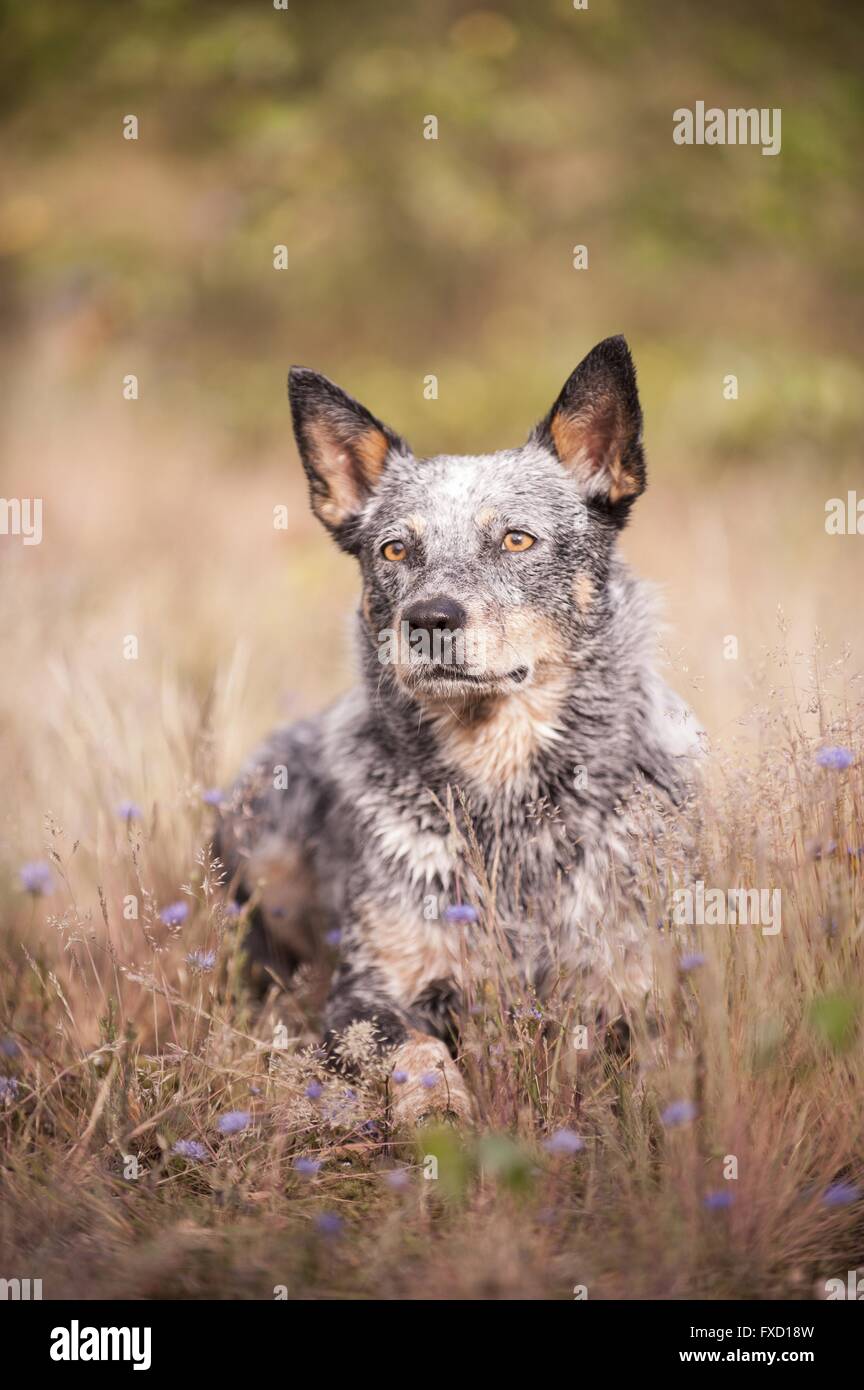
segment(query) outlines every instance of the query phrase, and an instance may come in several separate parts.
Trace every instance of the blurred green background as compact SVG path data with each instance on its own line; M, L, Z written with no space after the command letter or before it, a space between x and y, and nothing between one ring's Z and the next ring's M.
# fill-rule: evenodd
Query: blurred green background
M313 363L398 417L422 449L491 447L517 441L571 366L599 338L621 330L630 337L656 408L689 396L692 415L717 415L699 461L744 459L748 452L844 444L861 426L861 401L849 378L862 336L860 224L863 25L859 5L786 1L644 5L598 0L580 12L567 0L477 6L460 0L370 0L235 4L148 0L122 5L67 1L3 7L4 197L0 230L7 353L31 317L82 322L76 367L85 372L122 347L144 359L162 410L196 410L203 394L225 455L243 459L284 422L281 382L289 359ZM716 106L782 107L782 154L772 159L749 147L677 147L672 140L672 111L701 99ZM744 362L749 380L737 409L724 411L715 380ZM444 407L430 411L418 382L436 372ZM121 119L130 112L141 120L138 143L121 140ZM572 269L571 247L588 245L589 270ZM288 246L288 270L272 269L275 243ZM426 114L438 116L439 140L421 138Z

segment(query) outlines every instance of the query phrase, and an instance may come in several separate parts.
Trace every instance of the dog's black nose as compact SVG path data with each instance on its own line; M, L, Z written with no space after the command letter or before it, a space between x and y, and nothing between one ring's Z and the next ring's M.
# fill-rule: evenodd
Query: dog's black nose
M425 631L430 634L435 630L451 632L459 631L464 627L467 617L466 611L458 602L444 595L441 595L414 603L404 612L404 621L408 624L410 636L416 631Z

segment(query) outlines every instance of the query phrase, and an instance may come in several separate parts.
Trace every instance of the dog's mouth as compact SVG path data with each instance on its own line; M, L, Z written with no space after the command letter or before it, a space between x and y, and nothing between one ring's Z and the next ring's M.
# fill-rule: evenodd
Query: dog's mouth
M414 666L411 672L410 685L412 689L444 694L458 691L484 693L505 690L509 687L521 685L529 676L529 667L521 666L507 672L469 672L461 666L430 663Z

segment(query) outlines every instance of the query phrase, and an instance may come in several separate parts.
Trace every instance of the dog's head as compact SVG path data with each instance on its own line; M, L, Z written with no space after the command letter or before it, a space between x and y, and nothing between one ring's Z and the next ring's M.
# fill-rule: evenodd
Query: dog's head
M364 582L362 613L369 637L403 689L419 698L471 700L515 689L570 661L582 634L595 629L605 602L605 589L615 538L645 482L640 409L632 360L623 337L605 339L575 368L552 407L521 448L480 456L439 456L418 460L401 438L325 377L303 368L291 369L289 391L297 443L310 484L312 508L342 548L358 558Z

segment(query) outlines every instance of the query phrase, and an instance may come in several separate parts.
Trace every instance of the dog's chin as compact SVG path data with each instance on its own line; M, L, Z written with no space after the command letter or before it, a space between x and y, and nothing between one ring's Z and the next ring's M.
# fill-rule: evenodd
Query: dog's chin
M400 684L410 694L425 700L475 701L510 693L522 687L529 680L530 672L528 666L519 666L507 672L473 671L464 667L439 665L423 662L402 669L397 673Z

